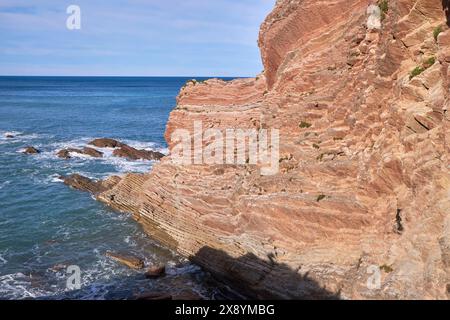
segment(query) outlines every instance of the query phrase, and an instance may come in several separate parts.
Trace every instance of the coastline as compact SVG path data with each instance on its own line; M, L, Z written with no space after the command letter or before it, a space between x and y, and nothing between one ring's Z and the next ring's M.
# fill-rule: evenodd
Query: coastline
M180 93L167 125L166 138L170 151L175 145L170 136L177 129L192 130L195 120L210 128L277 128L281 132L280 174L269 177L261 176L259 166L176 165L166 156L149 174L125 176L112 188L97 195L97 199L119 211L131 212L148 234L253 297L296 299L300 298L385 299L448 298L448 239L445 227L449 220L448 132L446 55L450 34L447 29L433 39L433 28L446 23L443 7L431 1L420 1L430 16L417 15L417 9L404 10L404 2L396 1L389 5L400 15L387 14L380 27L368 28L367 21L374 18L365 1L337 1L330 7L311 1L280 1L262 25L259 42L265 67L264 74L252 79L223 82L215 80L188 84ZM382 287L373 290L367 288L367 272L373 265L382 272ZM436 56L435 63L425 66L423 74L411 76L410 70L430 56ZM421 253L412 258L411 250Z

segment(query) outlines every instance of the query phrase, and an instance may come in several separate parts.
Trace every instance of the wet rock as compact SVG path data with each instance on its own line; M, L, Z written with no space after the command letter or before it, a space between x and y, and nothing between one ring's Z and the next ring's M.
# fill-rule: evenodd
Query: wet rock
M88 155L92 157L99 158L103 157L103 153L95 149L88 147L84 147L82 151L83 154Z
M71 153L75 153L87 155L92 157L99 158L103 157L103 153L95 149L87 147L82 148L84 149L69 148L60 150L57 154L58 158L69 159L71 158Z
M101 139L96 139L88 143L90 145L92 145L101 148L115 148L120 147L124 144L116 140L107 138L99 138Z
M183 301L194 301L203 300L203 297L197 293L191 290L187 291L184 291L180 293L178 293L173 296L173 300Z
M4 136L6 137L4 138L11 139L15 137L13 134L5 134Z
M147 160L160 160L165 155L159 152L144 150L139 150L135 148L131 147L127 145L123 145L118 149L114 150L113 154L114 156L126 158L130 160L140 160L138 159Z
M172 295L168 294L152 292L148 292L150 293L146 293L135 296L136 300L172 300Z
M149 279L152 279L161 277L165 275L165 265L157 265L149 268L147 270L145 274L145 277Z
M40 152L39 150L34 147L30 146L28 148L27 146L23 152L25 154L39 154Z
M71 158L70 151L68 149L64 149L59 151L58 150L57 156L60 158L65 159L69 159Z
M144 260L135 256L123 254L115 253L111 252L107 252L105 256L109 257L114 260L129 267L133 269L140 269L144 268Z
M59 272L64 271L67 269L67 265L65 264L57 264L53 266L54 267L49 268L49 270L55 273Z
M60 176L59 178L67 185L75 189L82 191L89 192L93 194L97 194L111 189L115 186L120 182L122 178L118 176L111 176L104 180L100 180L96 181L84 176L77 174L73 174L69 176Z
M73 174L67 177L62 177L62 179L66 185L70 186L75 189L92 193L97 193L101 192L105 190L104 186L101 182L92 180L92 179L82 176L78 174Z

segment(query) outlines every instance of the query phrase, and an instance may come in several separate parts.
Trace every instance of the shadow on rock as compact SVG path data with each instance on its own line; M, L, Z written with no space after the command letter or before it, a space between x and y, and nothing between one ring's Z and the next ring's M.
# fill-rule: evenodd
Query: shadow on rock
M297 271L284 264L277 263L273 257L268 256L267 261L259 258L250 252L240 258L233 258L223 251L214 249L207 247L203 247L196 255L189 258L195 263L207 268L213 275L216 279L228 284L235 290L245 297L252 299L284 299L315 300L321 299L334 300L340 299L340 293L332 292L322 287L313 279L307 273L301 274Z
M447 24L450 28L450 0L442 0L442 4L445 15L446 16Z

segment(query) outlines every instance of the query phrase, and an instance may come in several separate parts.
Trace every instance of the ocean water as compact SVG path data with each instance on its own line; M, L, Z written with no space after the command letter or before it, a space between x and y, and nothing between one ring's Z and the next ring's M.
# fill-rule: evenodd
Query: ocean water
M122 174L126 172L147 172L154 163L147 161L129 161L111 156L111 150L104 150L105 158L76 157L69 160L58 159L54 153L62 148L83 146L92 139L102 137L115 138L136 147L167 152L163 136L168 115L175 105L175 99L180 89L189 78L97 78L72 77L0 77L0 299L125 299L141 293L150 292L174 293L192 290L207 299L219 298L224 294L207 273L147 237L141 228L129 215L116 213L92 199L90 195L68 188L57 178L61 175L78 173L94 178L103 178L113 174ZM134 271L115 262L104 255L108 251L132 253L145 259L147 265L162 263L167 265L167 276L156 280L145 279L142 271ZM67 268L71 265L79 266L81 273L81 290L67 289ZM27 146L34 146L42 151L37 155L25 155L20 152ZM5 138L10 133L14 138Z

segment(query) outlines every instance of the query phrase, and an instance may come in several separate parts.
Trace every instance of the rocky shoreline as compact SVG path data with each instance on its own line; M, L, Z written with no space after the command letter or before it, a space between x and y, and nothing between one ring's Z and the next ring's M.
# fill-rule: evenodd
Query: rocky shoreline
M96 181L77 176L65 177L66 185L93 193L98 200L119 211L131 213L150 236L183 255L250 297L262 298L355 299L448 299L450 295L450 151L449 96L450 34L448 18L449 1L417 0L390 0L379 16L376 1L341 0L328 4L311 0L278 0L275 8L262 25L259 40L265 71L255 79L240 79L229 82L218 80L188 83L181 91L167 125L166 138L171 152L176 143L170 139L174 130L183 129L192 133L195 121L201 121L206 128L275 128L280 130L280 172L273 176L263 176L258 166L209 165L203 164L181 165L173 162L169 154L147 174L133 174ZM368 286L368 269L380 272L380 285L374 288ZM116 145L118 155L145 156L138 152Z

